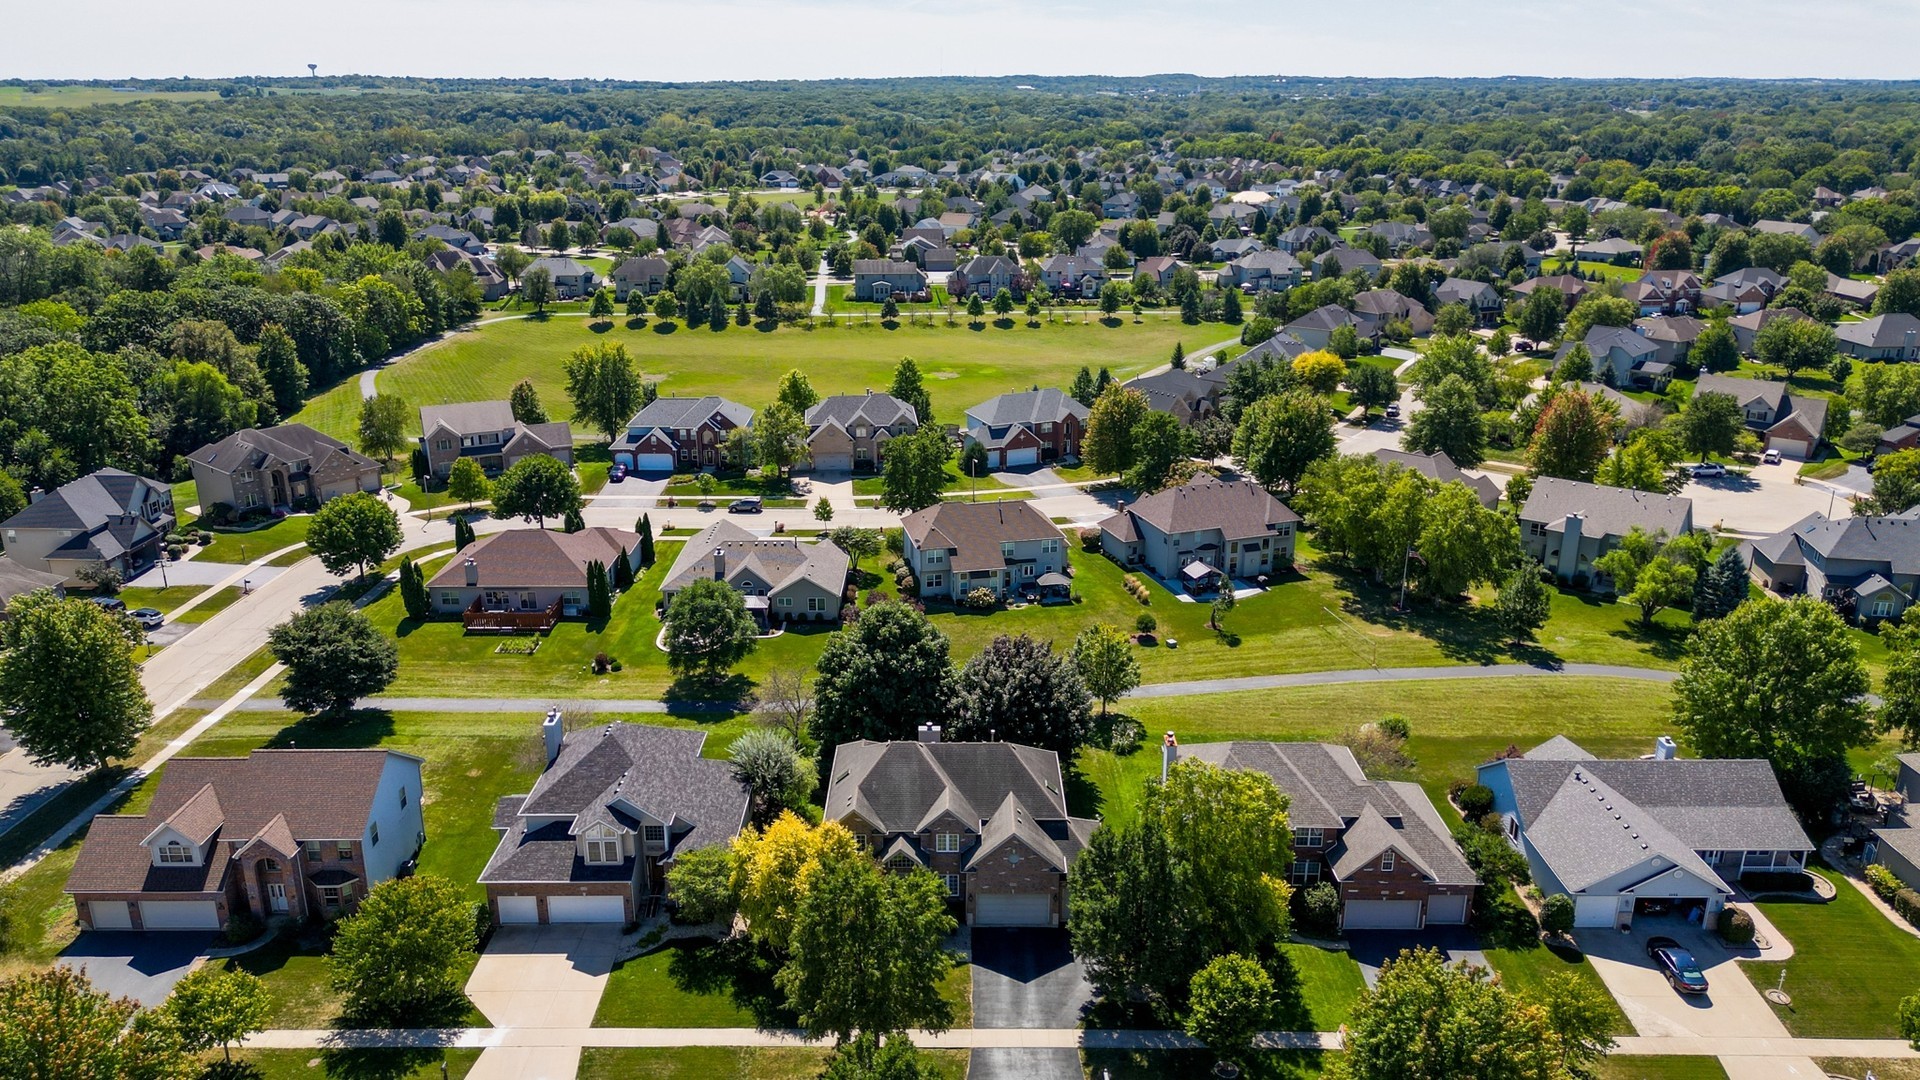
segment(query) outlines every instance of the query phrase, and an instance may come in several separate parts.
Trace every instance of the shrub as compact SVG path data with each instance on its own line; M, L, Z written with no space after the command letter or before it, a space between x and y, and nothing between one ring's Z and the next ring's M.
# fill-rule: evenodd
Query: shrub
M1411 732L1409 719L1402 714L1390 714L1381 718L1377 723L1377 727L1383 732L1396 738L1404 740L1410 737Z
M216 502L206 507L204 517L208 524L217 526L226 524L232 521L234 516L234 508L232 504L223 502Z
M206 530L199 530L194 537L193 542L200 546L206 546L211 544L214 539L214 534Z
M985 610L993 608L997 602L997 598L991 589L979 587L965 593L961 603L968 608L979 610Z
M1809 875L1801 871L1766 871L1743 874L1740 878L1740 884L1748 893L1785 892L1808 892L1811 887Z
M1145 634L1154 634L1157 630L1157 618L1151 613L1143 612L1136 618L1135 628L1138 633Z
M1884 901L1891 902L1903 886L1898 877L1881 864L1870 864L1865 867L1864 875L1872 891Z
M1102 533L1099 528L1090 527L1079 530L1078 536L1084 552L1094 553L1100 550Z
M1116 714L1112 716L1108 737L1108 749L1113 753L1120 756L1126 756L1138 751L1145 737L1144 725L1137 719Z
M1555 935L1564 936L1573 929L1575 916L1575 905L1571 897L1565 894L1555 894L1545 898L1541 905L1539 921L1543 929Z
M1721 910L1718 920L1718 932L1728 944L1743 945L1752 943L1755 936L1755 927L1752 917L1744 911L1733 907L1726 907Z
M258 937L265 929L263 924L249 912L236 911L230 917L224 933L229 944L238 945L247 943Z
M592 670L594 674L605 674L610 670L612 662L611 658L606 652L597 652L594 657L592 663Z
M1329 934L1336 933L1338 929L1340 906L1339 890L1330 882L1321 882L1303 891L1302 913L1306 926Z
M166 545L166 552L169 559L176 561L180 560L185 554L187 550L187 546L182 543L170 543Z
M1463 817L1468 820L1476 821L1493 810L1494 793L1489 788L1479 784L1470 784L1459 791L1455 796L1455 802Z
M1896 912L1910 923L1920 926L1920 893L1908 888L1902 888L1895 895L1891 903Z
M1480 903L1475 908L1472 923L1479 930L1485 946L1495 948L1536 948L1539 941L1539 924L1529 909L1508 889L1495 893L1490 890L1483 892Z

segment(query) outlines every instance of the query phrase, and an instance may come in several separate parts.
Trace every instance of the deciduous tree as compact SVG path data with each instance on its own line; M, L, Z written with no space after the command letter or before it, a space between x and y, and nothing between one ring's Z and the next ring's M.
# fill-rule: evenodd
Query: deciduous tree
M132 998L117 999L94 989L84 974L72 967L58 966L16 976L0 983L0 1075L33 1080L106 1080L183 1080L198 1075L197 1063L185 1055L173 1025L155 1012L143 1012Z
M574 405L576 418L587 423L611 440L624 429L628 421L642 405L643 390L641 378L622 343L596 342L576 349L565 364L567 394Z
M577 511L582 504L579 486L567 465L547 455L537 454L524 458L503 472L493 485L494 514L500 517L515 517L534 522L543 529L546 517L564 517L569 511Z
M1145 395L1139 391L1120 384L1112 384L1098 396L1090 410L1081 447L1081 455L1086 464L1101 474L1122 474L1133 466L1135 452L1133 437L1135 428L1150 411Z
M882 467L882 505L892 512L907 513L937 504L948 482L947 464L953 455L953 445L942 430L932 426L923 426L916 432L895 438L888 443Z
M1779 318L1769 322L1755 335L1754 346L1757 359L1762 363L1783 368L1790 382L1797 370L1825 368L1837 353L1837 339L1833 329L1825 324L1806 319Z
M1140 684L1140 666L1131 640L1116 628L1103 624L1097 624L1083 629L1076 638L1070 657L1088 691L1100 703L1100 714L1104 718L1112 701L1118 700Z
M409 412L406 402L396 395L382 393L365 399L360 410L358 431L362 452L390 463L395 454L407 448L410 442L405 433Z
M345 1014L368 1025L421 1026L458 1017L468 1006L461 988L477 947L475 910L457 885L437 875L423 874L381 882L366 894L355 913L338 922L328 963L329 982L346 996Z
M376 629L363 613L345 601L332 601L303 611L270 631L267 644L277 660L288 668L281 696L288 709L305 714L341 714L352 708L360 698L376 694L391 684L398 670L398 650L393 640Z
M485 501L489 498L491 485L478 461L472 458L462 457L455 460L450 469L447 490L451 497L467 504L470 509L474 503Z
M1262 399L1244 410L1234 441L1234 456L1242 467L1267 489L1280 488L1290 493L1311 464L1333 453L1335 444L1326 401L1306 390L1293 390Z
M707 578L691 582L676 593L667 607L664 622L669 666L676 673L697 678L710 678L721 674L746 657L755 647L758 627L745 608L740 593L725 582Z
M955 681L950 701L951 721L947 734L960 741L986 741L993 738L1052 750L1067 758L1092 735L1091 696L1074 663L1053 651L1051 643L1024 635L999 635L964 665Z
M1216 957L1194 975L1190 985L1188 1017L1185 1024L1187 1033L1205 1044L1222 1060L1237 1063L1245 1062L1252 1049L1254 1038L1265 1029L1273 1015L1278 1001L1272 977L1256 960L1232 953Z
M1471 386L1458 375L1450 375L1424 391L1424 407L1413 416L1405 440L1407 448L1417 453L1445 452L1458 466L1471 468L1485 459L1486 430L1479 403Z
M129 623L82 598L56 599L51 591L41 590L14 597L0 626L0 721L34 761L90 770L131 753L154 713L141 682Z
M328 500L312 517L306 539L307 546L331 574L342 575L357 567L363 575L390 557L399 547L403 539L397 514L385 500L368 492L357 491Z
M1899 450L1879 458L1873 472L1873 494L1855 502L1855 514L1869 516L1887 516L1904 513L1920 503L1920 450Z
M1738 435L1744 430L1745 415L1739 403L1731 394L1709 392L1695 395L1677 419L1676 426L1683 448L1703 461L1710 455L1731 455Z
M164 1009L180 1036L183 1047L192 1053L219 1047L225 1060L231 1061L230 1045L266 1028L272 1004L265 984L256 976L243 970L226 970L216 963L194 969L177 983L164 1003Z
M762 830L749 825L732 840L733 865L732 890L750 934L779 953L787 953L800 901L821 865L871 859L846 828L831 820L814 827L790 811L784 811Z
M1368 410L1384 406L1397 401L1400 395L1398 381L1393 372L1382 366L1364 363L1348 366L1346 378L1350 401Z
M1583 391L1568 388L1556 391L1542 413L1528 445L1528 465L1536 475L1591 482L1611 446L1616 417Z
M914 738L919 725L948 723L953 674L948 640L924 615L903 603L884 601L868 607L854 624L829 636L818 662L819 674L814 686L815 706L809 725L814 741L826 749L857 738L879 741Z

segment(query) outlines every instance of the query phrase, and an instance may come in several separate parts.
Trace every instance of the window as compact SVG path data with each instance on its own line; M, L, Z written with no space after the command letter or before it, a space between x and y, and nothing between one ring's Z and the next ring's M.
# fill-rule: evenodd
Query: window
M280 868L277 860L270 858L260 860L259 867L262 871L271 873L278 872Z
M441 439L436 441L436 449L443 451L448 450L452 448L451 441L446 439Z
M1538 537L1546 535L1546 528L1544 524L1540 522L1528 522L1528 535L1534 537Z
M372 846L376 846L380 843L379 831L377 823L371 823L369 830L369 838Z
M351 841L340 841L337 846L337 850L338 858L345 860L353 858L353 845Z
M1058 553L1060 549L1060 539L1047 539L1042 542L1041 549L1043 553L1052 554Z
M961 876L957 874L947 874L943 876L947 892L951 896L960 896L962 888L961 883Z
M783 597L778 598L778 605L784 608L792 606L792 597Z
M1318 828L1301 828L1294 830L1294 844L1299 847L1318 848L1323 845L1323 831Z
M1001 545L1001 553L1004 558L1009 558L1013 557L1015 550L1015 544L1012 542L1003 542Z
M955 853L961 849L961 834L943 832L935 835L935 851L941 853Z
M400 807L403 809L407 808L409 804L409 797L406 790L403 786L398 793Z
M308 840L304 845L305 857L311 862L319 862L323 857L323 845L318 841Z
M1381 855L1379 865L1380 871L1384 873L1393 871L1395 866L1395 852L1390 850L1385 852Z
M818 597L808 597L808 612L820 612L825 610L826 606L826 602L824 598Z
M596 826L586 835L585 848L585 861L590 864L605 865L621 862L620 842L616 834L602 826Z
M327 908L337 908L342 905L343 895L343 886L321 886L319 890L323 904Z
M158 853L158 861L163 864L192 864L195 860L193 850L186 845L178 842L168 842L160 847Z
M643 836L644 842L649 849L664 848L667 831L663 825L644 825L643 830Z
M1884 618L1893 615L1893 602L1884 598L1879 598L1874 601L1870 611L1870 617L1877 618Z
M928 565L944 565L946 556L944 550L929 550L924 552L923 561Z
M1303 886L1315 884L1320 880L1321 865L1318 860L1303 859L1293 861L1289 873L1290 883L1297 886Z
M908 872L915 866L913 860L904 854L897 854L887 858L885 862L885 868L890 871L897 872Z
M1040 425L1040 429L1042 433L1052 433L1054 426L1054 422L1042 422Z
M931 589L938 589L944 587L944 577L940 574L930 574L927 579L926 586Z
M1027 578L1035 577L1037 569L1035 565L1031 563L1021 565L1021 576Z

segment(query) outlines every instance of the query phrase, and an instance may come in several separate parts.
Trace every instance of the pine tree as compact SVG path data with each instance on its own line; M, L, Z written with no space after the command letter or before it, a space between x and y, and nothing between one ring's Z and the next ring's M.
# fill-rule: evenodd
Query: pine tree
M639 538L638 548L642 567L651 567L655 561L654 537L649 515L643 513L636 527Z
M1243 309L1239 289L1228 288L1223 295L1221 318L1223 322L1230 324L1239 324L1243 318Z
M613 584L616 589L623 592L630 588L633 584L633 577L630 553L624 544L620 550L618 558L613 567Z
M1097 396L1092 373L1089 367L1083 365L1078 371L1071 385L1069 396L1085 407L1090 407Z
M1104 366L1099 370L1094 386L1096 399L1113 383L1114 379L1108 368Z
M1530 641L1538 629L1545 624L1550 614L1551 597L1540 576L1541 567L1530 559L1517 569L1499 591L1495 607L1496 618L1510 641Z
M457 517L454 520L454 543L456 551L462 550L474 541L475 537L474 531L470 523L465 518Z
M568 510L563 519L563 531L570 534L582 531L585 527L581 512L577 508Z
M710 330L719 331L726 329L728 318L728 312L726 302L723 296L716 294L713 298L709 313L708 325Z
M1694 615L1696 620L1716 619L1728 615L1748 598L1748 569L1736 546L1729 546L1699 579L1694 596Z
M423 572L410 558L403 558L400 568L400 586L403 605L410 619L426 619L430 613L430 605Z
M1176 341L1172 355L1170 364L1173 369L1178 370L1182 370L1186 368L1186 359L1183 344Z
M612 600L606 565L596 560L589 563L587 570L587 595L588 613L590 618L601 619L607 618L611 614Z

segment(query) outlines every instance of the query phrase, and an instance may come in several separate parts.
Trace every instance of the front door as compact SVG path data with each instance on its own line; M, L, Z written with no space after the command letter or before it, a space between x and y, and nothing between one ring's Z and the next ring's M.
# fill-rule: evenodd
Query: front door
M271 911L277 913L285 913L288 909L286 890L284 883L275 882L267 884L267 892Z

